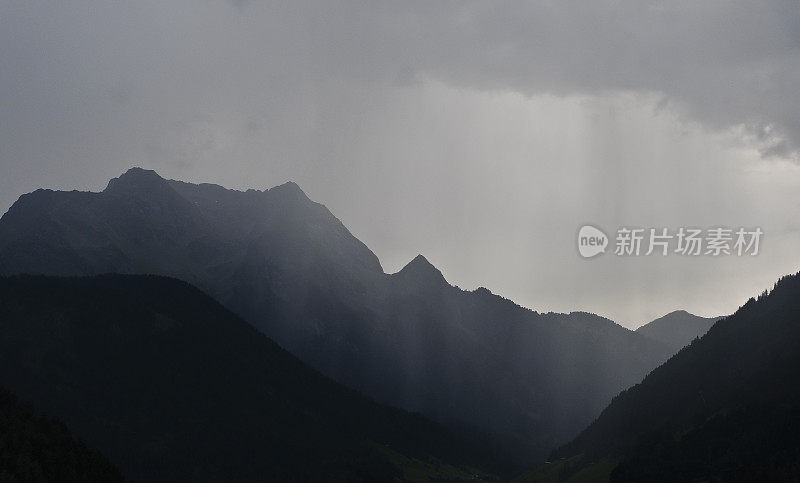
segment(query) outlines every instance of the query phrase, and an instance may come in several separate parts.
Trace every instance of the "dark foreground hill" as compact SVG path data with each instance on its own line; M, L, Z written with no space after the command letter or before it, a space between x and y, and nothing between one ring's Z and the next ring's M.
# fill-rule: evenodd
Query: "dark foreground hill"
M544 459L551 448L569 440L597 416L615 394L638 381L673 352L667 346L588 313L542 314L522 308L484 289L465 291L449 285L441 273L421 255L396 274L385 274L376 256L322 205L309 200L296 184L289 183L264 191L236 191L209 184L197 185L163 179L154 172L136 168L113 180L101 193L38 191L21 197L0 220L0 274L91 275L105 273L151 273L175 277L196 285L308 364L334 379L386 403L423 414L493 444L526 466Z
M695 341L649 375L639 384L620 394L585 431L574 440L554 453L554 459L581 456L585 462L621 462L610 475L614 481L697 481L716 480L761 481L797 481L800 477L800 323L800 276L794 275L781 279L770 293L749 301L734 314L717 322L704 337Z
M31 276L0 278L0 384L59 418L87 445L103 452L125 475L136 481L343 481L382 481L400 478L468 478L497 469L488 453L461 442L444 429L418 415L380 405L320 375L200 291L182 281L153 276L108 275L85 278L58 278Z
M722 317L701 317L682 310L678 310L670 313L654 320L636 329L636 332L658 341L668 345L675 353L690 343L696 338L701 337Z
M118 471L101 455L88 449L84 444L74 440L66 426L61 422L41 412L0 387L0 482L44 482L48 481L69 482L120 482L124 481Z

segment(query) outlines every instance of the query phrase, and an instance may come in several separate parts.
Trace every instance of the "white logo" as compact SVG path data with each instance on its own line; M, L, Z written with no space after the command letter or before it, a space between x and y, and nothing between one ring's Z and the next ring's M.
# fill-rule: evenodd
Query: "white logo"
M704 255L713 257L728 256L755 256L759 253L761 239L764 233L759 227L749 229L741 226L737 229L725 227L716 227L705 230L699 228L683 227L673 230L665 227L648 229L622 226L617 229L613 254L620 257L661 256L665 257L671 254L693 257ZM605 252L610 240L603 231L591 225L584 225L578 231L578 252L584 258L591 258Z
M585 258L590 258L604 252L609 242L609 240L605 233L593 226L589 225L586 225L581 227L578 233L578 250L581 256Z

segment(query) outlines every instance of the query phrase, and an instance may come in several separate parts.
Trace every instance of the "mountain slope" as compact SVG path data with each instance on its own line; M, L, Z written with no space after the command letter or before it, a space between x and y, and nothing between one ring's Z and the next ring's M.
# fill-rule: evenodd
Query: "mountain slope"
M318 374L194 287L176 280L150 276L107 275L88 278L13 277L0 279L0 349L5 361L0 367L0 383L65 421L79 438L92 447L101 449L130 478L140 481L391 480L411 470L433 477L470 477L476 467L486 468L491 457L419 416L380 405Z
M0 386L0 481L51 481L70 482L93 481L125 481L104 457L88 449L81 443L74 440L65 425L57 420L42 413L29 404L25 403Z
M658 341L662 342L670 347L675 353L687 345L696 338L701 337L722 317L711 317L709 318L697 316L682 310L678 310L670 313L664 316L654 320L636 329L636 332Z
M770 293L749 301L734 314L717 322L705 336L695 341L649 375L639 384L620 394L585 431L573 441L555 452L553 457L567 457L582 454L591 462L608 458L623 458L623 463L612 472L612 479L624 481L731 479L758 481L800 478L800 389L795 382L800 379L800 276L794 275L782 278Z
M22 196L0 220L0 274L35 273L54 275L86 275L106 273L151 273L179 278L196 285L304 361L334 379L389 404L419 412L490 442L525 465L544 458L551 447L568 440L589 423L616 393L634 383L671 354L670 348L592 314L541 314L520 307L483 289L469 292L451 286L437 269L420 255L397 274L385 274L376 256L322 205L309 200L296 184L289 183L264 191L235 191L208 184L198 185L161 179L155 172L134 168L111 182L102 193L39 191Z

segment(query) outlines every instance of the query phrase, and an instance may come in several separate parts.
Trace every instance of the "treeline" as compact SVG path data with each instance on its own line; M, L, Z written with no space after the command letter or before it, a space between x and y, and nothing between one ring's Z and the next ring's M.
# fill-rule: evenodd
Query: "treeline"
M41 412L31 405L22 401L0 386L0 482L55 482L124 481L121 475L102 455L87 448L84 444L73 439L66 426L58 420Z

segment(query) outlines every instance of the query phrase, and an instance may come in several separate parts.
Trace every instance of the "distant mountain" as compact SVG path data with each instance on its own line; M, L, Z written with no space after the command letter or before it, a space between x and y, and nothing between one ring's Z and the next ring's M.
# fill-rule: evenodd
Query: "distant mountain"
M543 459L551 448L570 439L598 414L616 393L638 381L673 352L666 346L590 313L541 314L523 308L484 289L466 292L448 284L441 272L420 255L396 274L385 274L376 256L322 205L309 200L297 185L291 182L265 191L233 191L214 185L165 180L152 171L135 168L111 181L101 193L38 191L22 196L0 220L0 274L91 275L105 273L151 273L179 278L200 287L291 352L331 378L392 405L419 412L481 440L494 442L503 452L526 464Z
M496 469L494 457L480 447L464 444L452 433L418 415L380 405L320 375L194 287L177 280L152 276L107 275L84 278L60 278L33 276L0 278L0 383L66 422L77 437L105 453L132 481L391 481L399 478L470 479ZM90 469L97 475L98 459L68 441L63 429L42 418L25 416L11 426L35 425L31 454L18 456L19 462L43 452L45 475ZM0 431L0 467L4 464L7 433ZM6 425L5 411L0 412L0 430ZM0 392L0 408L5 408L7 397ZM54 447L74 454L47 450ZM52 467L63 460L64 468ZM65 481L59 476L46 481Z
M118 471L101 455L88 449L85 445L73 439L67 427L59 421L41 412L0 387L0 482L47 481L72 482L120 482L124 481Z
M675 353L687 345L696 338L701 337L722 317L715 317L707 318L694 315L683 310L679 310L670 313L638 328L636 332L658 341L662 342L670 347Z
M749 301L734 314L719 321L700 339L696 340L650 374L639 384L621 393L584 432L573 441L553 453L553 459L573 457L584 460L583 467L592 464L616 469L610 474L612 481L797 481L800 477L800 371L800 276L793 275L781 279L770 293Z

